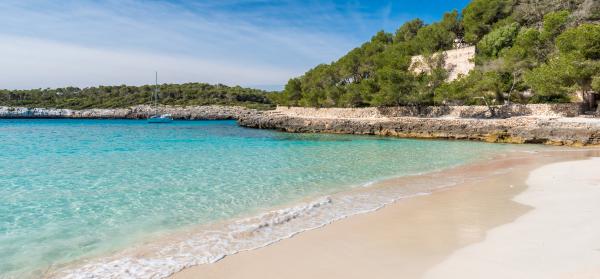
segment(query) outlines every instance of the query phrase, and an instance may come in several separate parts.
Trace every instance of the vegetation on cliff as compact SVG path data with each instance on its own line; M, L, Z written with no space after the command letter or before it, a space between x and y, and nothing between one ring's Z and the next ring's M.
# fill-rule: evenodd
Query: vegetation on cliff
M119 108L152 103L152 95L155 89L153 85L135 86L120 85L122 86L104 86L84 88L69 87L65 88L51 89L16 90L0 90L0 105L6 106L25 107L58 108L80 109L91 108ZM274 106L269 97L270 93L262 90L238 87L231 87L224 85L213 85L202 83L188 83L184 84L159 84L158 103L164 105L192 106L201 105L236 105L260 109L266 109Z
M282 94L277 95L276 101L283 105L327 107L344 107L451 104L500 104L512 102L525 103L566 102L572 101L576 92L583 92L584 97L590 104L594 102L592 91L600 92L600 2L591 0L474 0L460 13L454 11L446 13L438 23L426 24L418 18L405 23L394 34L380 31L369 41L332 63L318 65L301 76L290 80ZM455 40L478 46L475 60L476 68L467 75L450 82L447 81L448 74L444 66L444 57L433 53L451 49ZM411 69L411 57L415 55L423 55L429 72L418 73Z

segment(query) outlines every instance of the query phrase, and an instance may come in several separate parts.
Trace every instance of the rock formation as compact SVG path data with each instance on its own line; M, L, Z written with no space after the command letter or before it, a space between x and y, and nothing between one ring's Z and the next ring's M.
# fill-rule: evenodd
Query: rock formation
M580 118L521 116L502 119L458 118L443 117L439 118L397 117L345 118L338 118L314 117L288 114L280 111L272 111L243 116L238 120L239 124L246 127L269 129L298 133L327 133L373 135L391 136L411 138L430 138L476 140L489 142L508 143L540 143L544 144L577 146L600 145L600 119Z

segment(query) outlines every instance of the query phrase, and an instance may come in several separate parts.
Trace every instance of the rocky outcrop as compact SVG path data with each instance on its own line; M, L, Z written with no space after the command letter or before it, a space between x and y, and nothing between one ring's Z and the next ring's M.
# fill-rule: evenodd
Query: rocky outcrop
M302 133L323 133L377 135L416 138L458 139L505 143L535 143L576 146L600 145L600 120L580 118L551 118L517 117L505 119L473 119L451 118L421 118L409 117L387 118L326 118L293 116L275 112L267 112L241 117L238 121L241 126L266 129L274 129L287 132Z
M237 119L241 116L258 113L255 110L237 106L194 106L186 107L164 106L156 108L143 105L128 108L106 109L91 109L77 110L63 109L41 108L9 107L0 107L0 118L78 118L101 119L143 119L153 114L171 114L174 119L205 120L214 120Z

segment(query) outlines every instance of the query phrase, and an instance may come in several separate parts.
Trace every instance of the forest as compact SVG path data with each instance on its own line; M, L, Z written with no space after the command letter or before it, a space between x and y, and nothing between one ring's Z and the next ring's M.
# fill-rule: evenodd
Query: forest
M576 92L580 93L591 107L594 102L595 92L600 92L600 1L588 0L472 0L462 12L454 11L445 13L440 21L428 24L419 19L406 22L393 33L380 31L367 42L349 52L338 60L331 63L318 65L301 76L289 80L282 94L274 95L278 104L292 106L335 107L465 104L551 103L576 101ZM449 82L443 55L433 55L452 48L455 42L476 46L475 67L469 74ZM411 69L411 57L415 55L422 55L429 70L418 74Z
M70 87L54 89L10 90L0 90L0 105L10 106L56 108L82 109L91 108L118 108L144 104L152 104L155 85L135 86L119 85L121 86L104 86L84 88ZM269 97L272 93L257 89L243 88L239 86L232 87L220 84L214 85L203 83L187 83L183 84L163 84L158 86L157 102L162 105L192 106L197 105L236 105L259 109L268 109L275 106Z

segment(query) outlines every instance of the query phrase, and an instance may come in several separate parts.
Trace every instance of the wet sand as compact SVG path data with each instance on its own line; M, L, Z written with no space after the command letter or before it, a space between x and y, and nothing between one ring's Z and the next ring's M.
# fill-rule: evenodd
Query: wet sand
M380 210L347 218L321 228L305 232L266 247L229 256L216 263L192 267L175 274L172 278L418 278L517 278L535 278L539 275L549 276L556 275L553 271L574 274L600 276L600 270L589 265L600 253L600 242L594 242L600 234L600 225L588 226L592 217L600 218L600 208L589 204L593 198L600 199L600 160L586 160L591 156L600 156L600 152L593 150L548 152L516 156L485 163L463 167L435 175L428 179L444 180L445 175L454 179L462 177L464 181L456 186L437 191L432 194L401 200ZM564 257L573 257L568 268L556 269L562 265L556 263ZM394 187L394 184L411 182L405 179L400 181L388 180L377 187ZM571 228L555 236L553 227L569 224ZM553 199L551 203L537 201L540 191ZM578 229L585 230L585 242L576 243ZM552 214L564 209L559 206L569 207L568 214ZM572 214L577 214L579 207L587 213L572 219ZM542 245L532 247L531 243L537 239L544 240ZM557 172L556 162L567 162L558 167L570 171ZM555 257L538 257L558 252ZM506 247L529 247L530 249L514 249ZM574 189L566 188L566 184L572 184ZM562 237L562 243L557 243L558 237ZM586 251L575 252L590 246ZM551 204L561 204L553 209ZM584 177L578 181L572 177ZM545 187L552 182L554 187ZM578 195L567 195L580 191ZM511 261L505 258L520 260Z

